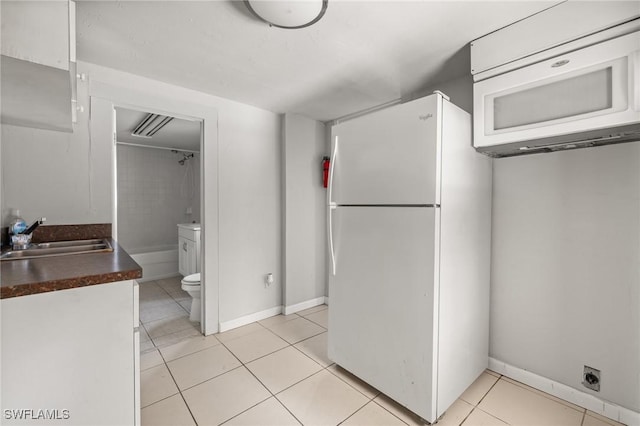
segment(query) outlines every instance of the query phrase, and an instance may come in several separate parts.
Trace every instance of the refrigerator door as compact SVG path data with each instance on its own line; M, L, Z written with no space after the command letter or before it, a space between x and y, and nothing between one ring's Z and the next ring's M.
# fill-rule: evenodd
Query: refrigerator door
M436 223L439 219L439 208L422 207L339 207L331 210L336 273L330 274L329 299L328 356L336 363L425 419L430 420L435 405L434 344L436 325L434 321L434 294L437 290L434 278L437 274L436 245L438 240Z
M414 101L392 107L335 125L332 129L332 158L334 171L330 184L332 197L329 201L339 205L430 205L439 204L439 139L441 99L439 95L432 95Z

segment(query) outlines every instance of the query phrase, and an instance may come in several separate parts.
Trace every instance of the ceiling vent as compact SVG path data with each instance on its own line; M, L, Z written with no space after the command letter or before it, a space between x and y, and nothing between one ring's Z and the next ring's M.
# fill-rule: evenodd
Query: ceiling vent
M165 126L175 118L173 117L156 114L148 113L134 129L131 134L138 137L149 138L151 137Z

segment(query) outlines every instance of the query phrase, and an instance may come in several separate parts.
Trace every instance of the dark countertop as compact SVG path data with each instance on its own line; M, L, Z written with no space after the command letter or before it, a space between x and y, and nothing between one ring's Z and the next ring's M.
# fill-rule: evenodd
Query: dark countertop
M0 299L29 295L47 292L100 284L140 278L142 277L142 269L113 239L108 238L113 248L113 252L80 254L31 259L4 261L0 262L1 269L0 282Z

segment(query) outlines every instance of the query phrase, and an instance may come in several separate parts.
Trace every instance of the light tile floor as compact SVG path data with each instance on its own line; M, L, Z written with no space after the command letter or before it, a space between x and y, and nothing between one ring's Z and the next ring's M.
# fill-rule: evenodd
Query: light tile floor
M148 335L148 344L141 351L141 397L143 425L296 425L421 425L420 419L374 389L334 364L327 358L327 306L323 305L286 316L280 315L223 333L205 337L199 334L199 325L188 323L189 298L179 287L179 278L141 283L140 293L141 322ZM488 370L466 390L437 423L441 425L487 426L498 425L608 426L620 424Z

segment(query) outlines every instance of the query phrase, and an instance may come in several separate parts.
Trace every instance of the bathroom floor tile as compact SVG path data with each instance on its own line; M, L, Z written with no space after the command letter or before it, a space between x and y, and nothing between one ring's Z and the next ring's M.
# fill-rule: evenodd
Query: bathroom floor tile
M239 337L225 343L228 349L244 363L247 363L256 359L274 352L289 345L288 343L267 329L262 329Z
M490 374L483 372L465 391L459 398L473 405L477 405L481 400L489 391L494 384L498 381L498 378Z
M159 337L181 331L187 329L192 329L193 325L185 311L183 315L171 317L149 322L143 322L144 326L152 340Z
M303 317L320 311L327 310L328 306L324 304L322 304L314 307L310 308L300 311L297 312L298 315L303 316Z
M149 281L139 282L139 290L141 298L143 297L141 296L146 296L156 292L162 291L162 287L160 287L156 281L152 280Z
M177 394L148 406L141 410L141 422L142 426L187 426L196 425L181 395Z
M373 399L381 393L379 391L357 377L340 367L334 364L327 368L327 372L328 371L336 376L361 393L369 399Z
M140 345L140 353L143 354L150 351L155 350L156 347L155 346L151 340L147 340L149 341L141 342Z
M139 301L141 309L148 308L161 305L165 303L169 303L173 301L172 297L163 289L156 285L154 281L139 283Z
M329 310L325 309L305 316L305 318L325 328L328 328L328 311Z
M184 391L183 395L198 425L218 425L245 411L249 408L269 398L271 395L265 387L243 366Z
M276 352L258 359L245 365L271 392L275 394L321 370L323 367L293 347L289 346Z
M140 336L140 342L146 342L151 340L143 325L141 324L140 328L139 326Z
M290 412L304 425L336 425L348 418L366 404L369 400L361 394L329 372L323 370L278 394L277 397Z
M178 393L178 389L166 365L162 364L155 367L152 367L140 373L141 387L141 406L144 407L163 399Z
M192 328L185 329L178 332L165 335L155 338L153 338L153 342L156 346L160 348L168 346L176 343L181 341L186 338L197 336L202 336L200 330L195 326L199 327L199 324L195 324Z
M186 312L185 309L172 299L169 303L165 303L160 305L155 305L151 307L141 307L140 312L140 319L143 323L147 323L167 318L179 316L184 316Z
M300 317L280 324L275 324L269 327L272 331L288 342L293 344L318 334L325 332L324 328L304 318Z
M214 335L207 336L199 335L197 336L189 337L173 344L161 347L160 352L167 362L174 360L183 356L191 354L220 344L220 343Z
M320 364L321 364L324 368L334 363L327 357L327 333L325 332L302 341L294 345L295 347Z
M301 424L291 414L275 397L271 397L246 411L233 418L224 424L226 426L254 426L258 425L265 426L296 426Z
M191 301L192 299L190 295L185 291L180 288L176 288L178 289L172 289L167 291L170 297L174 300L178 302L185 301Z
M159 365L164 364L164 360L156 348L152 350L140 355L140 370L143 371L152 367Z
M191 311L192 301L189 297L188 299L182 300L176 300L183 309L190 314Z
M534 424L539 426L548 425L580 426L584 411L579 411L559 402L504 380L500 379L477 407L507 423L517 425Z
M405 423L383 408L375 402L370 402L341 424L347 426L395 426L393 425L403 426L407 424Z
M181 276L174 276L176 277L172 277L160 279L156 280L156 282L157 286L165 290L166 291L168 291L172 289L177 289L181 288L181 280L184 278Z
M183 390L213 378L242 365L223 345L218 345L174 360L166 363L180 389Z

